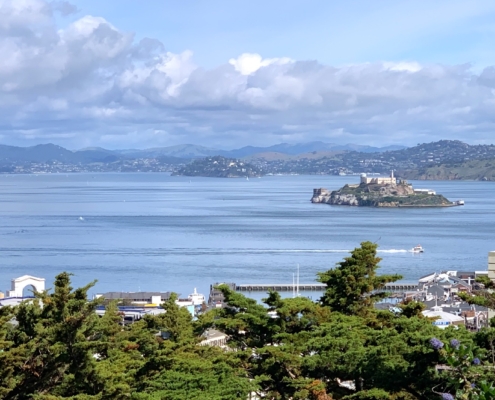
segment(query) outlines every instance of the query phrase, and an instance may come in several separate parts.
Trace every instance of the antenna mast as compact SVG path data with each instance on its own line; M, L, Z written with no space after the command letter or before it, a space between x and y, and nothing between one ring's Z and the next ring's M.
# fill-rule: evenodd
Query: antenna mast
M297 281L296 292L296 296L299 297L299 264L297 264Z

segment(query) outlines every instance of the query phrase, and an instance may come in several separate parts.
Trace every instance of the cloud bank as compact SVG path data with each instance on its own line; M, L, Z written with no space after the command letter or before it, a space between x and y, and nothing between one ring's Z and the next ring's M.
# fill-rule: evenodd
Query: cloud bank
M179 54L168 52L162 43L153 39L135 40L134 34L122 31L101 17L86 15L59 30L55 20L76 11L69 3L37 0L0 0L0 143L25 145L52 142L72 148L97 145L112 148L162 146L183 143L193 143L228 148L249 144L266 145L282 142L297 142L319 140L336 143L391 144L413 144L447 138L464 140L470 143L491 143L495 121L495 66L476 72L468 65L421 65L414 61L387 62L339 66L323 65L317 61L304 61L285 58L264 58L260 55L247 53L234 57L213 69L205 69L195 64L193 54L186 50Z

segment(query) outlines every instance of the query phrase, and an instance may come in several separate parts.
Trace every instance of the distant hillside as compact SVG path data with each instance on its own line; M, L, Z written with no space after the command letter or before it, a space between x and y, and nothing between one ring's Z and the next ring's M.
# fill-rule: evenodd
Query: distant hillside
M139 150L138 149L116 150L115 153L134 158L153 158L163 156L169 156L192 159L218 155L225 157L236 158L242 158L256 156L260 154L275 153L293 156L315 152L356 151L367 153L376 153L407 148L404 146L389 146L381 148L369 146L353 144L339 145L318 141L313 142L294 144L283 143L266 147L247 146L233 150L217 149L190 144L172 146Z
M18 147L14 146L0 145L0 163L5 164L27 163L34 162L60 162L68 164L73 164L97 162L111 162L120 159L121 156L111 151L99 148L89 148L74 152L53 144L42 144L30 147Z
M294 158L256 157L256 155L249 157L251 161L268 172L274 173L291 174L295 173L302 174L319 174L324 175L329 174L340 175L362 173L374 173L389 174L391 170L400 171L415 171L443 164L461 163L471 160L481 160L495 157L495 145L477 145L473 146L459 141L442 140L437 142L420 144L410 148L374 153L351 151L334 152L330 153L318 152L312 157L300 155Z
M391 169L413 179L478 179L493 180L493 175L489 167L482 163L468 164L474 160L482 160L495 159L495 145L470 145L459 141L442 140L436 142L419 144L413 147L396 150L389 146L380 149L367 146L349 144L344 146L315 142L296 144L281 144L264 148L248 146L240 149L227 151L189 144L141 150L111 150L95 147L72 151L53 144L45 144L29 147L20 147L0 145L0 173L41 173L94 171L95 172L153 172L175 171L192 160L218 156L235 161L236 165L241 162L251 164L252 174L257 174L256 170L274 174L301 174L340 175L366 173L390 174ZM243 154L243 157L226 156L221 152L231 154ZM190 170L185 173L195 175ZM213 176L223 176L219 173Z
M169 147L152 148L140 150L136 149L120 150L116 150L117 153L134 158L148 158L167 157L184 158L189 159L217 155L223 150L218 150L201 146L189 144L182 144L184 145L167 146Z
M240 177L257 177L262 175L261 170L252 164L236 159L219 156L207 157L202 159L198 159L174 172L173 175L195 176L210 177L237 178Z
M316 152L321 153L343 151L358 151L366 153L376 153L407 148L404 146L389 146L381 148L369 146L353 144L339 145L318 141L316 142L294 144L290 144L284 143L267 147L257 147L249 146L221 153L221 155L239 158L248 157L260 157L260 154L271 153L277 153L290 155L294 156Z
M315 151L330 150L336 145L334 144L319 142L311 142L307 143L291 144L283 143L266 147L260 147L248 146L224 152L222 155L240 158L254 155L260 153L278 153L290 155L295 155Z
M293 161L306 159L311 160L333 157L344 152L345 151L314 151L306 153L302 153L295 155L291 155L283 153L271 152L261 153L257 153L247 157L243 157L244 160L249 161L255 162L272 161Z
M355 151L365 153L377 153L389 151L394 151L408 148L406 146L394 145L387 146L383 147L376 147L363 145L349 144L344 145L337 145L333 146L330 150L335 151Z
M473 160L457 163L444 164L408 171L400 172L400 176L407 179L420 180L472 180L495 181L495 158L490 159L478 160Z
M76 159L83 163L98 162L105 162L105 163L117 161L125 157L121 155L112 151L101 148L96 147L94 148L90 148L82 149L73 153Z

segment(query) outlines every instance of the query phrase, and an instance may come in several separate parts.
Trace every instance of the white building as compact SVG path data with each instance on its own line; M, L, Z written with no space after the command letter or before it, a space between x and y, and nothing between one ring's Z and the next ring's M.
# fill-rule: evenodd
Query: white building
M390 176L391 177L369 177L365 174L361 174L361 181L359 182L366 184L381 184L385 185L386 184L390 184L395 185L396 183L396 178L394 177L394 173L392 169Z
M227 346L228 335L220 331L213 329L208 329L203 335L205 338L200 343L201 346L214 346L224 348L228 347Z
M432 322L432 324L442 329L444 329L452 325L464 325L465 323L464 318L447 312L443 311L442 307L438 306L434 306L431 310L425 310L421 313L426 317L431 318L436 318Z
M421 194L436 195L436 191L429 189L414 189L414 193L417 194Z
M488 254L488 276L493 282L495 279L495 251L490 251Z

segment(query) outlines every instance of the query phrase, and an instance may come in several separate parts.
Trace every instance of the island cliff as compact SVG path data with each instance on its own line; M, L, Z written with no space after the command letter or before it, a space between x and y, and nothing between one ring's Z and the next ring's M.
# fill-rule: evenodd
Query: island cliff
M360 184L351 185L347 184L338 190L332 191L323 188L315 189L313 191L312 203L324 203L334 205L365 206L372 207L445 207L458 205L462 202L452 202L431 190L425 189L414 189L411 184L404 180L397 181L392 172L391 177L368 177L363 173Z

